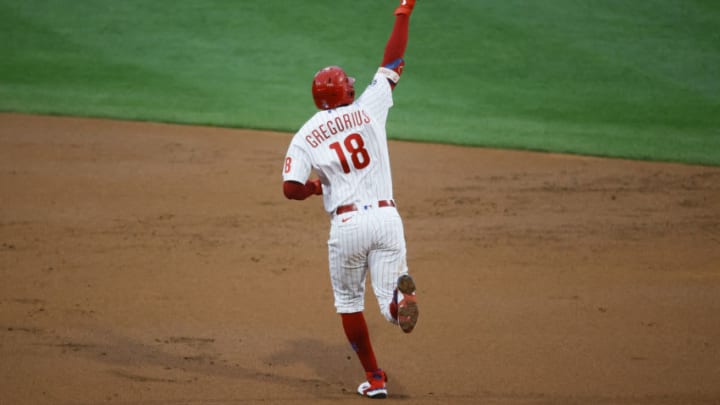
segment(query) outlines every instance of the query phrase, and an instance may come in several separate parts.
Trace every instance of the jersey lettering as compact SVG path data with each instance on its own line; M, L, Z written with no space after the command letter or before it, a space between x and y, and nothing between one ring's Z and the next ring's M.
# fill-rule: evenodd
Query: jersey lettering
M352 133L343 142L345 149L349 152L353 165L356 169L360 170L366 167L370 164L370 155L365 146L364 140L361 135L357 133ZM344 173L350 173L350 167L340 142L334 142L328 146L335 151L340 161Z
M319 125L315 128L311 130L309 134L305 136L305 140L311 147L315 148L333 136L337 134L371 122L370 116L368 114L365 110L358 110L340 115Z
M286 173L290 173L291 168L292 158L290 157L286 157L285 164L284 172Z
M350 173L350 168L344 153L341 146L339 142L335 142L329 145L329 147L335 151L338 156L339 159L344 173Z

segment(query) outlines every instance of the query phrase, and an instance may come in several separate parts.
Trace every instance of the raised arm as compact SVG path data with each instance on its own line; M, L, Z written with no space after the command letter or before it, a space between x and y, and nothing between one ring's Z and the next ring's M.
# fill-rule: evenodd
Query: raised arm
M383 59L381 66L394 72L396 76L388 71L388 77L394 77L388 79L392 88L395 87L403 70L404 65L404 61L403 57L407 46L409 26L409 19L416 0L401 0L401 5L397 7L394 13L396 17L392 32L386 46Z

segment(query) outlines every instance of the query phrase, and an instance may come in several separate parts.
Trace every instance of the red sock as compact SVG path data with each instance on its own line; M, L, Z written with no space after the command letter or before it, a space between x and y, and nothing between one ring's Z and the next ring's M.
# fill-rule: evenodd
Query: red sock
M397 299L398 291L399 290L395 289L393 297L393 299L389 305L389 311L393 319L397 320L398 318L398 308Z
M367 326L362 312L341 314L343 326L346 336L351 345L357 354L360 361L366 372L373 372L378 369L377 364L371 343Z

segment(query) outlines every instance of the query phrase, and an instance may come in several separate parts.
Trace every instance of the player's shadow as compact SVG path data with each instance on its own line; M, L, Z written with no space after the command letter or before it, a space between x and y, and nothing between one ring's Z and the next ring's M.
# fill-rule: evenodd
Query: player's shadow
M50 336L38 331L38 338L44 341L41 345L54 347L66 354L89 358L113 366L108 372L116 377L136 383L191 383L192 373L249 380L285 386L297 390L306 391L314 396L332 399L355 394L354 388L363 375L362 368L350 347L342 344L332 344L314 339L302 339L279 342L282 348L262 359L266 366L259 370L244 364L242 358L224 359L214 347L214 338L179 337L141 341L106 330L94 329L91 337ZM306 376L297 376L287 372L287 367L300 363L312 371Z
M319 378L331 383L350 384L359 378L364 373L354 353L348 345L334 344L330 345L326 342L314 339L305 338L286 342L286 347L276 352L266 359L270 363L281 366L301 363L312 370Z

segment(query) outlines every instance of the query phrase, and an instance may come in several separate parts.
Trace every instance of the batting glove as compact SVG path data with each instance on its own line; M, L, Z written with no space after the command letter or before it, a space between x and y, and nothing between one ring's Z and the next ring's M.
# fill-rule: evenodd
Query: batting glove
M396 15L402 15L400 14L410 15L415 4L415 0L401 0L401 4L396 9L394 13Z

